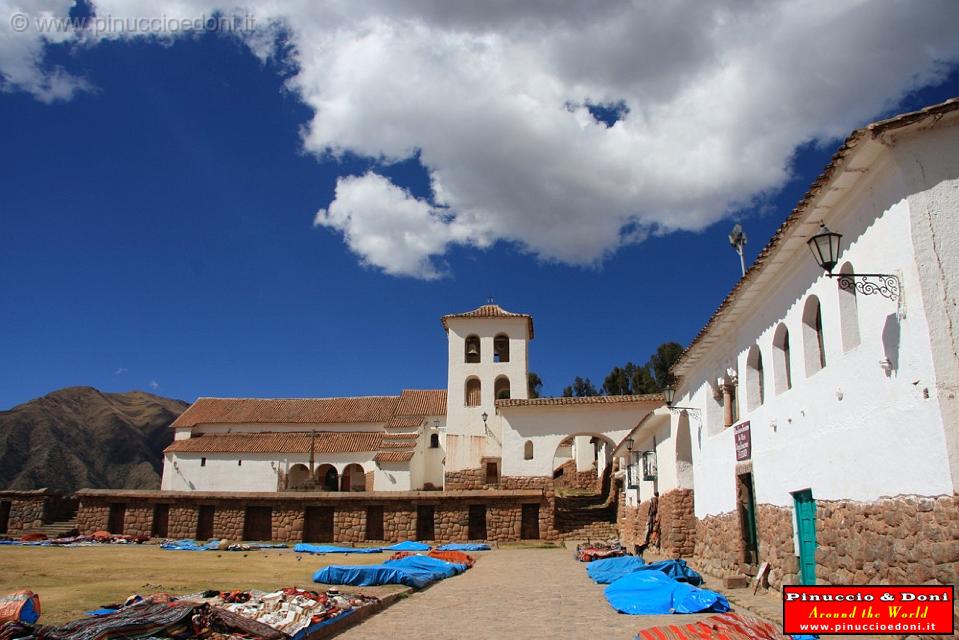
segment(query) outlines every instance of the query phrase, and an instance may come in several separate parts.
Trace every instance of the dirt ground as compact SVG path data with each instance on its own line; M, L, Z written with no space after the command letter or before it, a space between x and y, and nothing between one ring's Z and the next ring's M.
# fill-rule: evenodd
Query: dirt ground
M40 596L42 612L40 623L56 624L82 617L84 612L104 605L123 601L132 594L146 595L157 592L180 594L193 593L209 589L225 590L274 589L292 586L312 588L311 576L316 570L330 564L376 564L389 557L389 553L362 555L343 554L316 556L294 553L288 550L270 550L243 552L209 552L163 551L154 545L105 545L93 547L0 547L0 595L28 588ZM380 596L406 588L398 585L369 588L347 588L356 591Z

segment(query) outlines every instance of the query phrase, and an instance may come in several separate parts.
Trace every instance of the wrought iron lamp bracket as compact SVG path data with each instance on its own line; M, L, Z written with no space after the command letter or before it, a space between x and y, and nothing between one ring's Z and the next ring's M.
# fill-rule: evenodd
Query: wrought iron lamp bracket
M859 273L828 273L829 277L836 278L839 289L853 292L859 295L869 296L877 294L898 304L898 314L900 319L905 318L905 312L901 281L899 274Z

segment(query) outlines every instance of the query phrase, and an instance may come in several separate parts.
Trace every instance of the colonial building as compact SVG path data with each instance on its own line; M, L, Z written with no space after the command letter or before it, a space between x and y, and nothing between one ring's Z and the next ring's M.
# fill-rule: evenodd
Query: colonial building
M693 341L673 370L679 380L671 404L646 416L614 453L623 461L626 492L620 518L621 531L637 544L657 544L673 555L693 556L708 571L721 575L752 574L767 562L771 584L808 583L858 584L872 582L953 584L959 567L959 501L956 494L959 483L959 240L959 101L953 101L879 122L852 133L752 266ZM818 234L829 256L811 255L809 243Z

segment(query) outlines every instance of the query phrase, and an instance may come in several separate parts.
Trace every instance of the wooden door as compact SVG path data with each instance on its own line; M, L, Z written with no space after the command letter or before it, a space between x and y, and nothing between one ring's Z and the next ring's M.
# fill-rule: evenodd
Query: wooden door
M468 538L471 540L484 540L487 538L486 505L469 505L468 530Z
M521 539L540 539L539 522L539 514L540 504L522 504L521 531Z
M328 543L334 541L334 507L328 506L314 506L305 508L304 515L304 523L303 542L319 542Z
M205 541L214 537L214 526L215 506L211 505L201 505L198 510L198 514L196 539L200 541Z
M268 541L272 540L272 507L268 506L258 506L254 507L250 506L245 509L244 527L243 536L244 540L253 541Z
M366 523L365 540L385 540L384 529L384 509L382 505L372 505L367 507L366 514Z
M125 504L119 503L115 503L109 505L108 530L109 532L115 535L122 535L124 531L125 509Z
M801 580L804 585L816 585L816 570L815 556L817 547L815 525L815 502L812 496L811 490L804 490L793 494L798 528L797 534L799 543L800 558L799 559Z
M432 505L420 505L417 507L416 540L435 540L435 507Z
M169 510L169 504L154 504L153 518L151 532L154 537L164 538L168 536Z

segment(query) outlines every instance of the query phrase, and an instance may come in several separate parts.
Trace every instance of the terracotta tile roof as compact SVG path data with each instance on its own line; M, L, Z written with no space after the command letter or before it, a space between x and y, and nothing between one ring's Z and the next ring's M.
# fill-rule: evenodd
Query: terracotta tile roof
M401 463L410 461L414 455L414 451L391 451L387 452L379 452L373 459L378 463Z
M663 403L664 399L662 394L645 394L643 395L607 395L576 397L551 397L531 399L509 399L496 401L497 408L530 406L584 405L653 402Z
M424 418L423 416L393 416L386 424L386 428L417 428L422 425Z
M415 440L419 437L419 433L384 433L384 440Z
M416 448L416 440L412 441L406 441L390 442L384 441L381 445L381 450L385 451L390 450L411 450Z
M507 311L495 304L487 304L468 312L444 315L441 319L444 329L448 332L448 320L456 318L525 318L527 321L529 339L533 339L534 335L532 315L527 314L515 313Z
M164 452L219 453L309 453L311 444L311 434L299 432L295 433L283 433L270 432L220 435L203 435L187 439L175 440ZM383 445L383 434L379 432L316 432L315 449L316 453L353 453L378 451Z
M959 110L959 98L953 98L944 102L917 111L900 114L891 118L875 122L852 132L835 153L827 165L757 257L744 276L727 295L705 325L693 339L672 369L675 374L683 375L691 363L692 357L723 317L766 267L768 263L776 264L773 259L787 239L792 237L806 220L812 216L820 196L829 191L830 185L843 173L854 150L863 143L877 138L890 131L929 119L936 120L951 112Z
M199 398L173 422L172 427L191 427L201 424L246 424L269 423L307 424L352 423L385 423L394 413L398 400L396 396L370 396L366 397L285 399L217 398Z
M430 390L416 390L404 389L394 412L394 416L446 416L447 400L447 393L446 389Z

